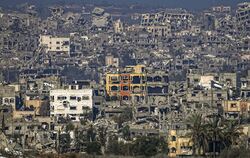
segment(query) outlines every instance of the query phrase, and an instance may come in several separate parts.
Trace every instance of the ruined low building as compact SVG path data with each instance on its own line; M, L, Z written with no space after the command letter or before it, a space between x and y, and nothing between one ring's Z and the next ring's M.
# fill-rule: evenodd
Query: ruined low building
M111 18L110 14L104 11L104 9L96 7L92 12L92 27L94 27L95 29L95 27L99 30L106 30L109 26L110 28L111 22Z

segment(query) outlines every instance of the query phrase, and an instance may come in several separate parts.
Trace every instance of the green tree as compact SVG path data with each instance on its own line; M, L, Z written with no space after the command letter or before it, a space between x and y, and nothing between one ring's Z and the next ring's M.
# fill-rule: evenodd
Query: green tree
M125 140L129 140L130 138L130 128L127 124L125 127L123 127L121 131L123 135L123 137Z
M216 154L216 148L218 151L217 146L218 146L217 144L222 140L223 136L223 129L221 125L222 121L221 117L217 115L212 115L210 116L209 116L206 128L208 136L209 143L210 142L212 142L212 149L214 158Z
M236 145L234 144L238 142L238 140L242 134L240 131L241 131L241 129L237 121L234 121L228 120L224 122L222 133L222 138L221 142L222 141L224 146L222 147L227 148L228 148L232 145Z
M189 125L190 132L186 135L190 137L193 144L192 148L193 150L193 155L197 155L196 154L200 155L202 149L205 150L208 145L207 140L206 142L207 138L206 127L204 119L202 115L202 114L195 113L190 116L189 116L187 120L187 124ZM198 154L197 152L198 150Z
M100 155L101 155L101 144L99 142L95 141L87 143L86 150L87 153L93 155L93 154Z
M95 141L96 137L96 132L94 127L93 126L92 124L89 129L88 127L87 134L87 140L90 142Z
M219 157L220 158L245 158L250 157L250 149L246 149L245 147L233 147L228 148L222 151Z
M89 142L89 141L85 132L86 131L80 130L77 128L75 130L75 138L76 136L75 142L75 146L76 150L81 152L82 150L83 152L84 146L85 148L87 142Z
M159 153L163 153L161 152L167 153L167 145L165 140L157 137L151 137L141 136L143 137L138 137L134 143L133 144L133 151L132 149L133 155L151 156L154 156Z
M69 133L62 133L64 134L60 134L59 139L59 149L60 153L64 153L68 152L68 149L70 149L70 145L71 141Z
M98 131L99 139L100 142L102 146L105 146L106 144L107 130L109 129L106 127L103 126L99 127L97 131Z
M71 122L69 122L66 126L66 132L73 131L74 129L75 128L73 123Z
M119 154L123 155L123 153L119 150L121 150L121 146L119 142L118 143L118 139L117 136L112 136L109 138L109 142L107 148L107 153L110 154L119 155Z
M214 157L216 156L216 152L219 152L224 149L229 148L233 145L238 143L238 138L239 140L241 134L239 126L237 121L231 121L223 119L224 118L219 115L213 115L207 116L204 118L201 113L200 115L196 113L187 118L187 123L189 126L190 131L187 135L191 137L191 141L193 142L193 155L200 155L201 153L201 148L203 151L203 155L207 152L212 152ZM211 148L208 147L213 147L211 151Z

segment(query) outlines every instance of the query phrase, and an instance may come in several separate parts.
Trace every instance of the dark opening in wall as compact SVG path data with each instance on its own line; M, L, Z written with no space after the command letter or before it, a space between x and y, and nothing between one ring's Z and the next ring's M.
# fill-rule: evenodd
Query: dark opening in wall
M134 84L140 84L141 80L142 79L138 76L134 76L132 82Z

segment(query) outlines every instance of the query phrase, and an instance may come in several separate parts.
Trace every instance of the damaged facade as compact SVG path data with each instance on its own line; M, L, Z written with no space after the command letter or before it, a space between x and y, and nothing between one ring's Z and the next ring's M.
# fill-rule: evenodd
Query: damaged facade
M25 9L14 12L7 10L1 11L0 16L0 139L0 149L6 150L13 155L21 154L30 149L42 153L49 153L86 152L87 143L97 142L101 144L103 155L114 138L125 144L133 143L139 136L163 136L168 144L168 155L172 157L185 156L192 156L194 144L188 134L191 129L187 121L192 114L201 114L205 119L214 116L219 116L226 120L236 121L245 131L249 130L250 94L250 81L249 2L239 4L235 10L229 6L215 6L199 12L190 12L184 9L160 9L154 12L145 12L140 13L130 8L132 13L126 13L118 8L73 5L51 6L47 8L50 12L44 17L40 16L36 7L27 5ZM250 134L245 132L246 141L249 145ZM210 155L213 151L201 151Z

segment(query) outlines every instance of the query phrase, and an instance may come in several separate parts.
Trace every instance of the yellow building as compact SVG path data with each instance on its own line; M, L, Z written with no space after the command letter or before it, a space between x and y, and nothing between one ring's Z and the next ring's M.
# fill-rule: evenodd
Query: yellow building
M223 108L225 113L234 113L236 112L241 114L245 112L249 112L250 110L250 102L248 101L237 101L229 100L225 100L223 103Z
M179 130L170 130L169 133L168 141L169 153L169 157L185 156L189 156L192 155L192 143L191 138L187 137L184 133L186 132Z
M146 79L145 66L143 65L137 65L135 66L128 66L122 71L117 72L113 73L107 73L106 76L106 91L108 96L112 98L115 98L123 100L130 100L141 101L145 100L146 92Z

